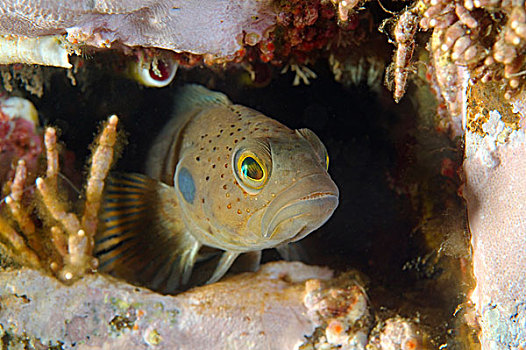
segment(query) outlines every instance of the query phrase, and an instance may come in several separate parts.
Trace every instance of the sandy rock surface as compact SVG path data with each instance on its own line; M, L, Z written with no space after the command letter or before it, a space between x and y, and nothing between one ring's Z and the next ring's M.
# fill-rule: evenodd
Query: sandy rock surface
M470 297L476 305L481 332L480 337L483 349L517 349L526 347L526 145L524 131L525 108L523 95L513 102L511 111L504 98L498 108L485 104L485 100L473 99L467 109L466 156L464 167L466 182L464 193L467 202L469 224L472 236L473 256L473 265L477 286ZM468 127L471 120L482 123L481 129ZM517 117L521 118L514 124L510 122Z
M317 325L309 316L303 301L306 279L326 280L332 277L330 269L310 266L295 262L277 262L264 265L259 272L242 274L211 285L197 288L175 296L163 296L141 288L134 287L101 274L89 275L71 286L65 286L53 278L28 269L1 272L0 277L0 323L2 330L14 336L23 336L46 345L57 345L61 341L63 349L145 349L153 347L172 349L293 349L305 341L305 335L311 335Z

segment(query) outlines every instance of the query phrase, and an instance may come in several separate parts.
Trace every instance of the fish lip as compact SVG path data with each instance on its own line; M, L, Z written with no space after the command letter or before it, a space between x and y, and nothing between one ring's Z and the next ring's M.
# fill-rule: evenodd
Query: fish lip
M302 201L307 201L325 198L326 197L336 197L337 200L338 198L338 194L333 192L327 191L321 191L319 192L314 192L310 194L300 198L297 200L291 203L290 205L292 205L297 202Z
M291 220L296 220L304 216L309 215L309 212L300 212L296 215L281 217L279 215L293 207L315 201L326 202L332 210L329 214L325 216L324 220L321 220L317 226L307 232L303 232L307 229L307 225L302 226L295 234L285 240L287 242L292 242L300 239L325 223L330 217L338 204L339 193L338 189L331 179L331 189L329 190L325 189L321 191L315 191L291 201L276 211L266 225L262 221L262 236L267 239L271 239L275 236L277 227L284 222ZM282 195L286 195L294 186L283 193ZM316 174L308 177L322 175L320 174Z
M297 232L296 234L291 237L291 238L284 241L283 244L287 244L293 242L295 242L306 236L307 234L312 231L306 232L307 226L305 225L303 225Z

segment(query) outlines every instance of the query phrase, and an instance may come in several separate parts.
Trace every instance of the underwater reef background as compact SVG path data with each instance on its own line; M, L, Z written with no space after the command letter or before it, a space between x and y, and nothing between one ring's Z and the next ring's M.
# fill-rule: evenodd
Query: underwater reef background
M0 179L4 197L8 196L19 159L23 159L28 170L26 195L30 215L47 238L49 218L40 216L42 204L32 183L45 172L44 126L56 127L60 160L60 198L74 211L80 212L95 137L110 114L119 116L113 171L143 172L149 146L171 116L176 87L196 82L226 94L232 101L255 109L293 128L312 128L327 147L330 160L329 172L340 189L340 205L327 223L296 244L289 259L326 268L274 261L283 259L275 250L264 251L262 271L230 276L223 281L174 296L164 296L115 280L88 267L70 287L53 279L54 268L39 268L30 253L36 248L46 250L54 245L11 233L17 222L9 216L6 199L2 201L1 276L6 282L0 290L0 334L5 348L151 347L188 349L216 344L216 348L333 349L519 349L526 346L526 283L525 240L522 201L524 192L524 64L526 9L523 1L384 1L296 0L232 2L211 1L208 6L197 0L185 2L152 1L142 5L129 0L117 9L108 2L81 2L69 8L62 2L38 2L49 14L48 18L32 12L30 18L40 26L16 25L37 2L0 1L0 73L2 85L0 99ZM68 300L61 315L41 301L45 297ZM269 307L270 322L255 311L258 307ZM32 319L20 311L38 309L41 317ZM32 103L33 108L12 99L19 96ZM188 40L195 25L200 40ZM42 254L51 260L63 254L59 252ZM155 21L168 13L172 16L165 22ZM165 28L173 22L173 34ZM251 302L264 299L264 306ZM170 334L171 324L179 330ZM226 300L214 298L220 292ZM224 337L229 331L238 337Z

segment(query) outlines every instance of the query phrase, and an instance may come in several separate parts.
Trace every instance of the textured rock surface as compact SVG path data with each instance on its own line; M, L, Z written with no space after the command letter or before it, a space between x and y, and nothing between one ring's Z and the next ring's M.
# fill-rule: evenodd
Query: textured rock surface
M472 235L474 273L477 281L477 286L471 297L476 305L481 331L482 349L516 349L526 347L526 147L524 135L524 122L525 114L523 94L510 107L503 97L500 104L491 105L491 99L471 98L466 113L466 156L464 167L467 182L464 192L468 207L469 223ZM499 94L489 89L486 93L493 94L498 102Z
M328 279L333 275L327 268L312 267L299 263L276 262L265 265L258 273L238 275L215 284L198 288L176 296L164 296L131 286L100 274L89 275L72 286L64 286L55 279L27 269L0 273L0 326L13 336L24 336L51 345L61 342L64 349L145 349L155 345L167 349L292 349L305 341L305 335L311 335L316 326L308 316L303 301L305 290L304 281L311 278Z
M116 1L98 0L92 1L38 0L22 1L0 0L0 34L27 36L33 37L54 34L67 34L72 41L80 41L90 45L106 47L114 41L130 46L157 47L177 51L182 51L200 54L211 54L218 57L233 55L241 46L245 34L262 39L264 31L275 24L275 15L269 0L254 1L206 0L158 0L140 1L134 0Z
M379 323L371 333L368 350L411 350L426 349L423 344L422 333L415 322L398 316L393 318L388 319L384 322Z

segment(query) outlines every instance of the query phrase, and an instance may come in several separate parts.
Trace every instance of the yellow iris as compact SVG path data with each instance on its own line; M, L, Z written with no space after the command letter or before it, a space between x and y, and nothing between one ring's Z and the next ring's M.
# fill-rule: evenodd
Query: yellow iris
M266 171L264 166L257 156L251 153L245 153L239 157L237 164L239 175L241 179L245 184L254 189L260 189L264 185L267 175Z

